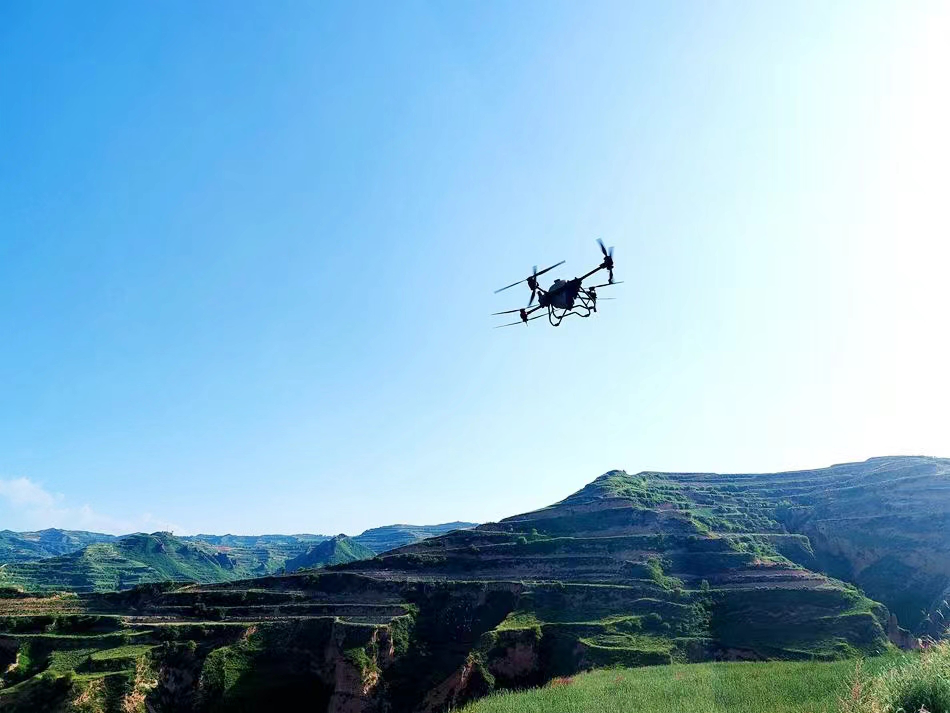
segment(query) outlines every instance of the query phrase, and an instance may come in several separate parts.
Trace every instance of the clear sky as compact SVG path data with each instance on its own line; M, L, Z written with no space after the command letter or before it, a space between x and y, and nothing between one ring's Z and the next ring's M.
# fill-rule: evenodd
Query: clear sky
M0 21L0 529L63 526L118 532L172 528L179 532L353 532L390 522L486 521L554 502L607 470L774 471L895 454L950 455L950 300L948 290L950 163L950 4L854 2L544 2L322 3L288 2L4 3ZM527 289L492 292L540 265L568 260L552 277L577 275L598 263L597 236L616 248L618 286L595 319L493 331L491 312L524 305Z

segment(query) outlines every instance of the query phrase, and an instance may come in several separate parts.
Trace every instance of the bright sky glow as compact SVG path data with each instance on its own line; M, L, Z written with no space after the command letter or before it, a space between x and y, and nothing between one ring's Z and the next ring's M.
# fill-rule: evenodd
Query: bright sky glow
M173 528L180 532L350 532L393 522L486 521L554 502L609 468L771 472L900 453L950 456L950 210L950 6L946 3L554 3L8 3L0 13L0 529L64 526L117 532ZM596 237L616 246L618 288L595 319L493 331L490 313L526 303L527 291L491 292L539 265L568 260L554 275L572 277L597 264Z

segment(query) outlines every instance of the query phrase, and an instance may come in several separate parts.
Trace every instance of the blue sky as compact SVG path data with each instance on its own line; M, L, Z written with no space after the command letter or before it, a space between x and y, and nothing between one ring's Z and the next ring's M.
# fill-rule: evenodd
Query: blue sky
M182 532L353 532L389 522L484 521L549 504L607 470L772 471L901 453L950 456L947 293L950 94L946 3L357 3L8 3L0 14L0 527L68 526L117 532L169 528ZM491 312L523 305L528 292L491 293L538 265L568 260L556 275L574 277L597 263L596 237L616 246L618 288L595 319L493 331Z

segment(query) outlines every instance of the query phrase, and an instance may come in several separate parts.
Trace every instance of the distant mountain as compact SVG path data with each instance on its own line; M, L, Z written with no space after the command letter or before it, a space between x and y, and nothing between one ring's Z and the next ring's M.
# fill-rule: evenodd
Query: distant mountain
M305 552L287 561L285 568L288 573L307 568L312 568L347 563L364 559L372 558L375 554L372 550L360 544L353 539L341 534L312 546Z
M249 536L231 535L216 535L200 534L193 536L180 538L186 541L202 542L214 547L216 551L224 553L235 561L239 568L255 575L265 575L281 571L289 560L305 553L311 546L330 539L329 536L314 534L280 535L253 535Z
M432 537L442 535L455 530L463 530L475 527L476 523L456 521L437 525L419 525L397 524L369 529L351 539L379 554L380 553L417 542Z
M317 543L330 539L329 535L313 534L294 534L290 535L276 534L254 535L231 535L198 534L193 536L184 536L180 539L189 540L199 540L215 546L240 547L251 548L265 546L294 546L304 543Z
M27 562L61 555L76 551L90 544L102 542L110 542L116 540L117 536L100 533L50 528L33 532L15 532L8 530L0 530L0 563Z
M189 542L165 532L158 532L150 534L134 534L109 542L100 542L88 545L77 552L32 562L13 563L0 566L0 586L15 587L30 591L58 591L91 592L122 590L142 583L166 581L186 581L208 583L228 581L250 576L250 572L231 557L202 542Z
M128 588L140 583L177 580L211 583L272 574L278 572L350 562L371 557L376 553L413 543L453 530L471 527L472 523L454 522L430 526L394 525L371 529L354 538L313 534L223 535L203 534L177 537L169 533L137 534L118 536L92 532L51 529L34 532L0 531L0 586L14 586L31 591L54 591L95 592Z

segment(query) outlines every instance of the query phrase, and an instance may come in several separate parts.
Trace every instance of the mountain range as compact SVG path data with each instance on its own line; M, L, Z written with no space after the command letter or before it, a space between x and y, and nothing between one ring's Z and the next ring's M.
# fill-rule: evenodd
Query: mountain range
M259 536L205 535L178 537L166 532L117 536L88 532L51 529L35 532L18 533L7 530L0 533L0 586L40 592L49 591L90 592L123 590L144 583L167 581L208 583L229 581L281 572L341 563L372 556L378 551L365 546L362 542L371 542L378 548L396 547L461 527L472 527L473 523L449 523L432 526L395 525L372 529L351 539L342 534L332 538L322 535L263 535Z
M135 696L144 697L147 709L202 712L292 708L301 699L316 711L378 713L389 710L438 712L452 709L493 690L524 688L590 668L715 660L824 660L919 647L923 639L946 637L950 606L950 460L922 457L890 457L814 470L771 474L674 473L609 471L558 503L534 511L415 542L370 558L317 569L214 584L151 584L118 593L34 596L9 590L0 597L0 670L4 670L0 704L14 711L38 710L36 700L52 701L66 712L100 695L103 710L121 710ZM188 562L202 562L202 553L181 553Z
M14 532L10 530L0 530L0 563L21 562L33 561L77 551L90 544L113 541L118 538L113 535L82 531L64 530L52 528L33 532Z

